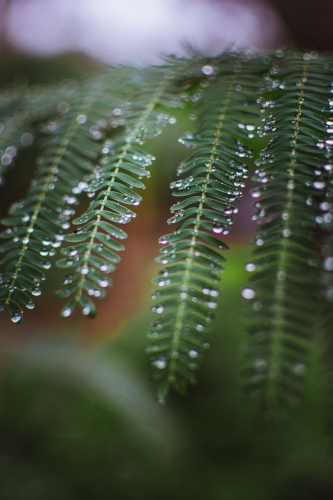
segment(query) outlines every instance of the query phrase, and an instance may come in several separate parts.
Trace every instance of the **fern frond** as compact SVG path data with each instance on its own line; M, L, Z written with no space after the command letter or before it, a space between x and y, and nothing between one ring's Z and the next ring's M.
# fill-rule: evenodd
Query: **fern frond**
M104 154L95 170L88 189L95 198L85 213L73 221L74 224L80 225L73 234L66 236L65 241L72 243L71 247L62 250L66 257L58 261L58 265L72 271L64 280L65 287L56 293L59 298L71 297L62 309L61 316L66 317L70 315L76 306L80 307L83 314L92 317L96 314L95 304L90 297L105 297L105 288L111 285L111 280L108 276L120 259L117 253L125 248L118 240L126 239L127 234L115 224L127 224L136 214L126 205L138 205L142 199L133 188L144 188L144 184L137 179L151 176L146 169L152 162L154 158L140 149L138 145L143 144L146 138L154 137L160 133L164 125L168 122L169 116L157 110L159 104L180 104L171 89L175 76L175 69L163 68L142 73L141 79L137 74L138 88L136 98L129 107L117 111L126 115L126 126L123 134L106 144L103 150Z
M251 302L249 334L250 338L246 347L244 372L247 393L259 395L268 409L273 410L297 399L301 391L301 382L308 366L310 344L316 315L318 295L318 266L320 255L316 219L324 193L325 183L324 177L326 129L325 120L329 112L327 105L331 68L323 59L317 60L306 54L305 58L286 57L273 65L271 78L277 83L263 97L264 106L271 108L261 128L261 136L269 135L269 144L261 153L261 159L256 163L262 166L256 171L255 180L262 183L262 187L253 189L252 195L255 199L256 218L260 223L255 240L256 248L253 253L253 262L247 264L247 270L251 272L250 283L242 292L243 297Z
M332 337L333 309L332 305L333 299L333 177L333 116L332 81L329 88L330 95L328 99L330 114L326 123L326 137L323 137L321 143L325 145L325 151L326 161L323 166L323 176L325 183L325 195L319 206L320 211L316 218L316 222L321 232L320 236L321 248L320 277L320 282L321 288L319 314L320 319L319 324L323 330L323 344L324 362L323 369L325 377L325 386L327 397L328 406L331 413L333 408L332 390L333 386L333 341Z
M9 166L13 166L17 153L23 148L31 145L38 134L35 127L61 112L62 109L66 109L74 98L79 86L68 82L67 84L53 85L43 87L37 86L30 88L13 88L11 91L7 90L0 98L0 114L1 118L0 129L0 147L1 155L0 160L1 162L0 171L1 176L5 174Z
M100 139L100 135L94 137L96 125L95 116L101 89L92 87L87 87L77 94L76 100L70 105L60 105L61 114L43 130L49 135L44 141L42 147L42 156L38 160L38 168L28 193L26 199L13 205L10 210L10 217L3 220L2 224L10 227L0 236L8 241L0 247L0 251L6 254L1 263L8 262L7 271L2 277L0 292L3 297L0 302L0 309L8 308L13 322L20 323L23 313L18 301L30 309L34 308L33 296L41 295L40 283L45 280L44 269L49 269L52 265L45 257L53 257L63 238L63 230L69 227L68 221L74 212L73 207L77 201L73 193L85 173L90 172L92 163L97 156L99 145L95 139Z
M258 116L246 108L255 94L258 62L242 60L232 57L216 68L206 65L203 69L204 74L219 74L220 78L199 96L199 131L193 136L188 134L181 141L189 146L199 146L198 150L178 168L179 175L186 172L189 176L173 183L174 196L185 198L170 208L175 214L169 219L169 223L182 222L174 232L160 238L160 243L165 246L156 260L165 266L153 282L161 288L152 295L156 303L152 308L160 317L153 324L149 336L150 342L147 349L152 367L152 378L159 381L158 398L163 401L172 385L180 394L185 392L188 384L196 382L196 373L208 344L204 336L213 316L213 311L217 306L220 276L224 259L220 251L229 248L218 236L230 232L237 208L231 204L239 201L242 194L243 178L247 177L247 168L242 159L251 156L250 149L241 142L241 138L248 139L255 127L251 121ZM242 88L240 83L245 81L246 85Z

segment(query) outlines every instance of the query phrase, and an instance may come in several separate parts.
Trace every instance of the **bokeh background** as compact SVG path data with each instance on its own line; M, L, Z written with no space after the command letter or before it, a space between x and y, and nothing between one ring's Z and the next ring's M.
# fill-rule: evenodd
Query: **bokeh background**
M34 312L27 311L22 325L13 325L3 313L0 318L0 500L105 500L171 500L249 500L329 500L333 498L333 474L332 435L319 375L313 367L307 380L305 399L292 413L287 423L267 419L258 408L241 399L239 384L239 350L242 340L242 301L240 292L246 281L244 266L251 252L249 236L253 228L250 194L246 192L242 201L239 220L233 231L226 239L232 249L226 263L214 330L209 335L211 346L198 384L185 399L173 394L164 408L157 405L144 351L150 320L150 296L154 289L150 282L157 272L158 237L169 231L166 221L171 200L169 184L174 179L177 166L188 153L177 141L185 126L190 130L193 125L186 112L176 111L177 123L165 130L159 138L146 144L147 150L161 159L155 163L136 219L126 228L129 234L123 259L113 277L115 285L100 304L98 318L91 322L78 314L65 322L57 318L60 303L54 300L52 290L59 276L55 267ZM207 54L215 54L226 48L257 48L265 51L286 44L317 50L330 50L333 44L333 3L329 0L124 0L0 0L0 84L48 82L65 78L82 79L107 64L129 63L136 66L159 62L161 54L184 54L189 44ZM33 149L18 178L15 169L10 171L5 185L0 188L0 211L2 216L10 204L24 195L33 161ZM250 146L256 149L261 144L255 139ZM320 348L314 345L315 355Z

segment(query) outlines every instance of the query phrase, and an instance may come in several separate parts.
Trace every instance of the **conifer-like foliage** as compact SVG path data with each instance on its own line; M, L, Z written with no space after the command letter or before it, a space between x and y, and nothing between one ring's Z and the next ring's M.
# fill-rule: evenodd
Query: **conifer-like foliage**
M247 333L242 352L244 389L247 395L259 398L267 409L274 410L299 398L309 363L311 344L319 329L323 330L328 371L332 351L333 253L333 223L332 219L333 179L332 149L333 145L333 61L330 55L279 50L269 55L228 52L211 59L195 54L185 59L168 58L163 65L144 69L110 68L80 84L71 82L34 88L16 87L3 90L0 99L1 178L5 179L8 166L13 166L16 154L33 143L37 151L35 171L25 198L14 203L2 223L5 228L1 234L2 271L0 285L0 310L8 309L14 323L22 322L23 306L32 309L53 260L68 272L55 295L65 301L60 313L65 319L77 308L90 318L96 315L95 298L103 298L112 282L109 276L119 261L127 235L121 226L130 222L142 197L137 191L142 189L154 158L142 149L143 142L160 134L164 126L175 121L170 114L170 108L188 106L196 115L197 130L194 134L184 133L179 142L194 150L177 169L178 178L170 185L175 199L168 222L174 230L160 238L160 270L153 282L156 286L152 309L157 315L149 333L148 353L152 378L157 381L159 400L163 401L172 387L182 394L194 382L208 346L208 333L218 301L223 264L228 246L224 238L231 230L248 177L259 184L252 192L258 229L254 238L253 260L245 266L251 277L241 293L246 300ZM264 147L254 159L256 171L249 176L252 154L249 144L257 134L263 139ZM88 208L74 215L82 191L91 199Z

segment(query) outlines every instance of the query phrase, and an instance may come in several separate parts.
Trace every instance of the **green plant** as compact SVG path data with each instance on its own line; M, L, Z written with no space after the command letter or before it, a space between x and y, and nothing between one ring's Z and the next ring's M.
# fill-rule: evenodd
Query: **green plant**
M230 232L248 173L248 158L252 157L250 142L256 133L266 142L255 160L254 180L260 185L252 191L258 224L252 261L246 265L251 277L242 294L249 304L247 340L243 355L246 394L260 397L268 409L275 409L298 398L307 368L312 339L320 317L329 351L333 293L332 218L332 154L333 138L332 59L330 55L279 50L269 56L229 52L213 58L193 55L187 59L167 59L164 65L145 69L111 68L81 84L70 83L33 88L19 87L3 91L0 99L3 124L0 138L2 153L1 175L6 176L6 166L12 163L17 152L34 141L38 148L35 172L26 198L14 204L2 224L7 227L1 235L4 272L1 278L0 310L8 309L14 323L20 323L23 315L21 304L31 309L45 279L44 271L52 267L48 257L53 257L62 245L61 256L56 265L69 271L56 295L67 300L60 313L65 319L78 306L87 317L96 316L94 297L102 298L111 282L109 275L119 261L126 234L118 225L128 223L136 214L127 206L138 205L142 197L135 190L145 188L142 179L150 175L148 169L154 158L141 148L144 141L159 135L165 125L176 121L165 111L171 107L195 108L198 129L195 134L185 133L180 142L196 151L178 167L179 180L172 182L173 195L182 199L171 207L173 214L168 223L177 225L173 232L161 237L161 254L157 259L163 266L154 282L157 286L153 308L158 316L149 334L148 352L152 368L152 378L158 380L158 399L164 400L171 386L183 394L195 378L208 344L206 335L216 307L224 257L221 253L229 247L220 237ZM92 198L89 207L74 219L74 208L82 191Z

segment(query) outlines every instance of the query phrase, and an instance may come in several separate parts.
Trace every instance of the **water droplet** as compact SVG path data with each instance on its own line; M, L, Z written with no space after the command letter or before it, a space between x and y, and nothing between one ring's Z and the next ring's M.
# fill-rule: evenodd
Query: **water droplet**
M255 296L255 291L253 289L249 288L244 288L241 293L243 297L244 298L250 300L254 298Z
M12 161L12 157L10 155L6 154L1 157L1 163L6 166L10 165Z
M101 279L96 282L100 285L98 286L104 287L102 288L108 287L110 282L108 281L110 280L105 279Z
M48 238L47 237L43 238L43 242L42 240L43 245L48 246L48 245L52 245L53 241L52 242L51 238Z
M158 314L162 314L164 311L164 306L160 305L157 306L153 309L155 313L156 312Z
M254 301L252 304L252 309L256 311L258 311L262 309L262 303L259 301Z
M16 156L17 152L16 148L12 146L9 146L7 149L6 147L5 154L7 154L12 157L12 158Z
M326 211L331 209L332 205L330 203L326 202L321 202L319 206L322 211Z
M31 291L32 295L36 296L40 296L41 294L42 293L40 288L38 287L34 287Z
M112 267L110 265L106 264L102 264L99 269L103 272L109 273L112 269Z
M84 306L82 310L82 314L84 315L88 315L90 314L92 310L91 306L87 304L87 305Z
M222 225L219 223L215 223L213 227L213 232L217 234L222 233L223 229Z
M208 308L213 309L217 308L218 305L217 302L213 301L209 301L204 304L208 307Z
M327 164L326 164L323 166L324 170L328 172L332 172L333 170L333 165L329 163Z
M76 120L78 124L82 124L86 123L87 119L87 117L85 115L81 114L82 115L78 115L76 119Z
M245 267L246 271L251 272L255 271L256 269L256 265L254 263L250 262L246 264Z
M71 315L72 311L72 309L68 307L69 308L65 308L61 311L60 316L64 318L69 317Z
M291 235L291 231L288 229L283 229L282 234L283 236L287 238Z
M14 312L11 316L11 320L16 324L18 324L22 322L23 316L22 311L18 309L18 310Z
M312 186L316 189L324 189L326 185L325 181L322 179L315 179L317 180L313 181Z
M24 146L28 146L32 144L34 138L32 134L30 133L26 133L21 136L21 144Z
M268 369L268 364L266 360L262 359L256 359L253 365L254 370L259 373L265 373Z
M328 271L332 271L333 269L333 257L326 257L323 262L323 268Z
M156 360L153 363L154 366L159 369L165 369L167 366L167 362L164 358L160 358Z
M35 305L33 301L31 300L30 300L25 304L28 309L34 309Z
M196 330L200 332L204 330L204 326L203 325L198 323L196 326Z
M278 271L277 275L277 279L280 281L284 281L286 279L286 275L285 271Z
M259 190L257 189L255 189L251 191L251 195L253 198L257 198L260 197L261 194Z
M211 75L214 73L214 69L213 66L207 65L206 65L202 67L202 73L207 76Z
M194 349L190 349L188 353L189 357L194 359L198 357L199 356L198 352Z
M300 377L304 376L307 370L307 368L305 364L301 362L297 362L293 364L291 368L292 373Z
M85 275L89 273L89 268L87 266L83 266L81 269L81 274Z
M21 219L23 223L24 222L28 222L30 220L30 216L28 214L24 214Z

